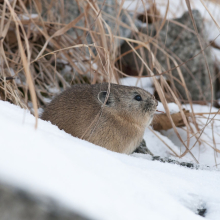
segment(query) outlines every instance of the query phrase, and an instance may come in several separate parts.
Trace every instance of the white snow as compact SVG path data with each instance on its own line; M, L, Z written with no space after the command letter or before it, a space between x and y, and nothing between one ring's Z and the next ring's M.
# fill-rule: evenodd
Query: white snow
M30 18L32 19L36 19L40 16L37 14L29 14L31 15L27 14L20 14L19 16L20 20L30 20Z
M71 136L50 123L39 119L39 124L37 130L34 129L35 119L30 113L18 107L7 102L0 101L0 132L1 136L0 149L0 180L10 184L18 186L27 190L47 195L58 200L65 205L86 215L94 219L134 220L132 219L170 220L201 219L203 218L195 214L197 208L203 207L207 208L206 219L220 219L220 172L212 170L194 170L171 164L166 164L142 158L134 156L125 155L113 152ZM145 137L149 148L155 153L162 151L161 156L167 156L166 147L161 144L159 140L146 129Z
M208 121L209 122L214 116L214 120L206 126L206 127L200 138L202 141L201 145L198 143L196 143L196 138L191 136L190 141L190 149L195 145L195 146L191 151L199 162L203 164L208 164L212 166L216 164L220 165L220 159L219 154L215 155L215 152L213 148L215 148L213 141L213 135L216 142L216 148L220 150L220 135L219 137L220 129L220 115L210 115L210 119L208 114L204 114L204 117L198 116L197 117L197 121L198 125L201 130L203 129L208 119ZM167 131L161 131L161 134L166 136L167 137L172 141L175 146L179 147L179 151L183 153L185 150L185 148L178 138L173 129L171 129ZM193 109L195 113L209 113L210 112L210 108L209 106L205 106L193 104ZM184 128L177 128L178 131L180 135L185 142L186 143L187 138L187 134ZM192 159L190 155L189 154L184 157L184 161L191 158ZM191 109L189 105L183 105L183 108L190 110ZM217 108L212 107L211 112L218 112ZM196 130L195 127L191 124L194 131L196 134ZM197 137L199 137L199 134L197 134Z
M120 79L120 83L121 85L130 86L136 86L144 89L150 93L153 94L154 92L153 82L151 78L151 77L142 78L130 77L125 77L127 78L122 78Z

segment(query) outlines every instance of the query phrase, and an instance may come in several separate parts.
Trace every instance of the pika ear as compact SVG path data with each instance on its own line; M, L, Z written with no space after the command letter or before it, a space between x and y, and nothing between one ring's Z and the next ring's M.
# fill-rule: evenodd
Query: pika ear
M106 106L107 105L110 105L110 93L108 98L107 102L106 99L107 97L107 92L105 91L101 91L101 93L100 91L98 95L98 99L103 105L105 102L106 101Z

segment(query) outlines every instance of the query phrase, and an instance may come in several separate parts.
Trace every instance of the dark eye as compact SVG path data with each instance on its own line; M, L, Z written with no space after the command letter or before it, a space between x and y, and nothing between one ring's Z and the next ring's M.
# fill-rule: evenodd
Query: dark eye
M137 95L133 98L138 101L142 101L142 99L140 95Z

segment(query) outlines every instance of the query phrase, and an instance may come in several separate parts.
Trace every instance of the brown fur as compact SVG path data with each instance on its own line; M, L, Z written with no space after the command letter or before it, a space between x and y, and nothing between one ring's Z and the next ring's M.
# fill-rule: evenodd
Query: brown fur
M150 124L157 106L157 102L151 94L142 89L135 87L131 87L114 84L102 83L104 84L86 85L75 85L57 96L46 108L42 116L42 119L48 121L74 136L88 141L116 152L130 154L135 150L142 140L145 128ZM144 99L140 101L135 100L134 97L138 94ZM108 91L110 85L110 94L102 93Z

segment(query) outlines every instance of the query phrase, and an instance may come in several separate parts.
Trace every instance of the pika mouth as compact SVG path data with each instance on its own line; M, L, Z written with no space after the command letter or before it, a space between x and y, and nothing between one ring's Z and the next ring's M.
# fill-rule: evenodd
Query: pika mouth
M156 100L152 100L152 101L149 102L149 101L145 104L143 110L145 113L149 113L150 115L154 115L155 111L156 113L157 104L158 106L157 102L154 101Z

